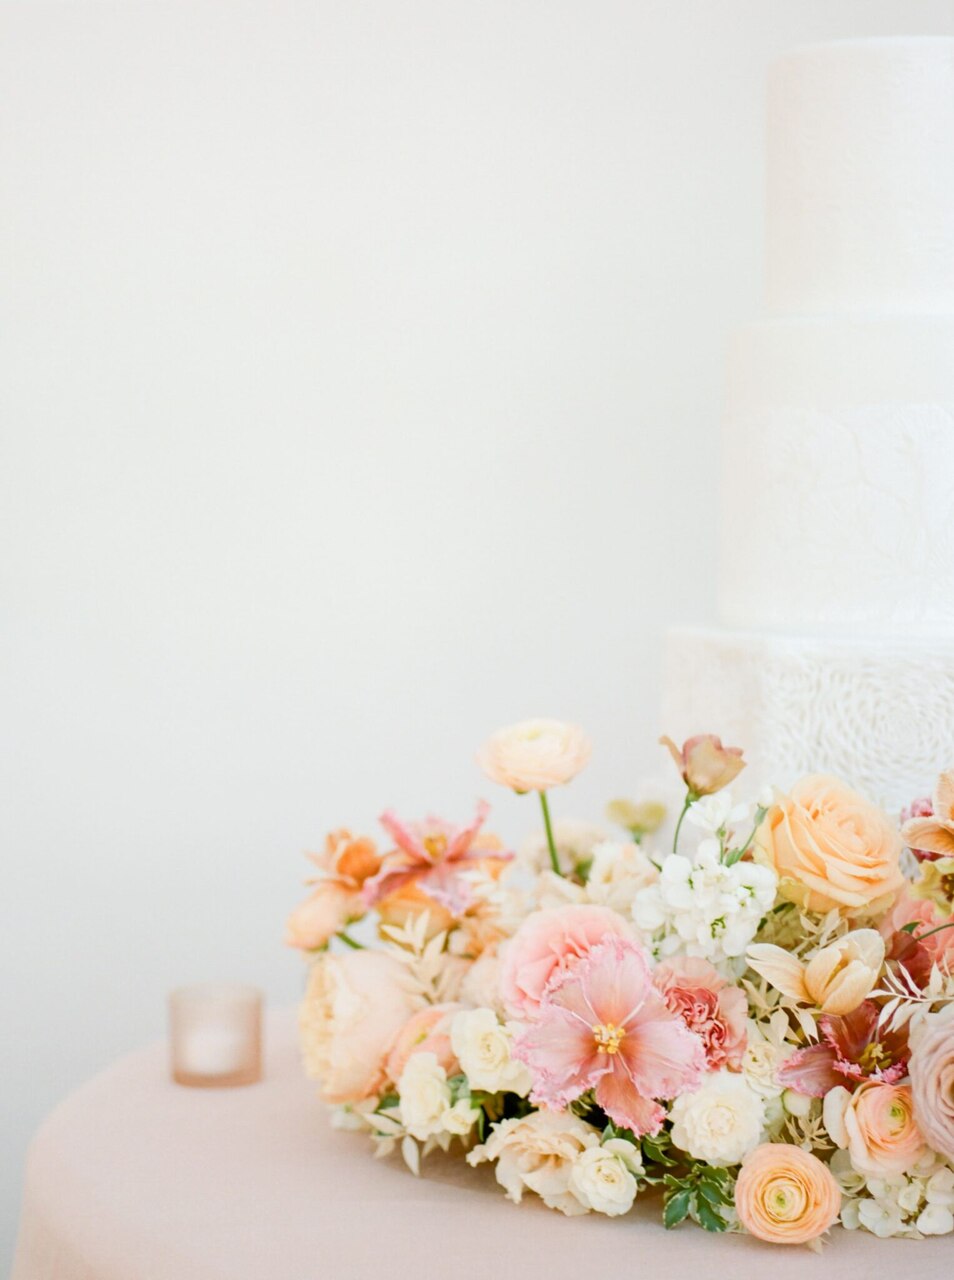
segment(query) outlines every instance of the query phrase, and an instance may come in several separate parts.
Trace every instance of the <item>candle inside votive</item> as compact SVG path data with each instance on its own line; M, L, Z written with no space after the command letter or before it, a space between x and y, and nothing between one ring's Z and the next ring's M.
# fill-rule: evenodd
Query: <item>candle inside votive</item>
M261 1079L261 1034L262 994L257 988L236 984L215 983L179 988L171 993L169 1001L171 1066L173 1078L177 1083L195 1087L228 1087L253 1083Z

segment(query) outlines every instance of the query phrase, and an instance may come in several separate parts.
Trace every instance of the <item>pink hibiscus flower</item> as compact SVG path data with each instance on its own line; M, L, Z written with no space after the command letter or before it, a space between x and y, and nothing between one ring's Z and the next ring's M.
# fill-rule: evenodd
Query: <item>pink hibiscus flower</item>
M556 976L546 991L537 1020L515 1040L514 1055L528 1066L534 1078L533 1101L560 1110L592 1088L598 1104L615 1123L639 1135L656 1133L666 1115L658 1101L698 1087L706 1063L702 1042L669 1008L653 985L645 951L635 941L611 936L595 946L567 972Z
M820 1018L818 1024L822 1038L821 1042L796 1051L781 1065L776 1074L777 1081L784 1086L814 1097L824 1097L829 1090L839 1085L851 1089L863 1080L871 1079L892 1085L906 1075L908 1058L907 1027L887 1033L878 1028L879 1008L872 1000L866 1000L857 1009L843 1016L828 1015Z
M474 820L466 827L459 827L431 815L422 822L404 823L390 810L381 815L380 822L398 847L383 856L380 870L364 884L364 900L371 907L391 894L413 883L453 914L461 914L471 904L472 894L470 886L460 873L480 863L509 861L512 855L500 851L495 837L483 837L483 847L479 833L489 811L489 805L483 801L478 804Z

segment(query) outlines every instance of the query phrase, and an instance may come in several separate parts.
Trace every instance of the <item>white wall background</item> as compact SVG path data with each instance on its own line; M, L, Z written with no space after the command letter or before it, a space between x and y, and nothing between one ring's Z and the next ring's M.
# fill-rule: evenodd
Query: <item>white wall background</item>
M666 623L711 615L713 482L725 332L758 309L762 231L762 83L768 59L794 43L844 35L954 31L950 0L472 0L342 0L211 4L0 4L0 422L2 822L0 1252L11 1247L27 1136L58 1098L118 1054L163 1031L165 992L177 982L224 975L261 982L274 1003L296 998L300 966L280 945L282 918L299 893L300 852L342 822L366 829L382 806L466 816L482 784L471 755L496 725L534 712L580 719L599 744L590 772L557 809L583 811L653 766L661 632ZM498 795L498 827L514 839L531 812Z

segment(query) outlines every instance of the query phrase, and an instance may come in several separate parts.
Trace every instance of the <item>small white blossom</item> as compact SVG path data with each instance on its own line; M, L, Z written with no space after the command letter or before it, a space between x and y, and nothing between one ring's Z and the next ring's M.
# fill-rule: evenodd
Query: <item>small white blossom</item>
M634 898L632 914L637 927L648 935L663 935L657 940L659 952L664 955L679 951L684 954L703 957L717 963L722 959L742 956L757 931L762 917L775 901L777 878L773 869L742 860L730 867L721 863L718 839L701 841L694 860L674 853L664 860L658 881L639 891Z
M939 1235L951 1233L954 1229L954 1215L949 1207L938 1204L928 1204L916 1219L916 1229L925 1235Z

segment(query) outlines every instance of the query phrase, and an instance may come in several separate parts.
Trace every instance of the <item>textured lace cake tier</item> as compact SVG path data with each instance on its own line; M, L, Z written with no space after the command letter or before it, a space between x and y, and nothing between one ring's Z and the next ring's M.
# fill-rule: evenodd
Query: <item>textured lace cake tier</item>
M687 628L672 630L667 636L664 727L678 741L695 732L716 732L730 745L744 745L750 765L737 786L748 794L767 782L783 788L807 772L831 772L895 813L914 797L928 794L939 771L954 762L954 642L887 642L785 637Z
M801 318L748 325L736 335L730 360L729 397L723 433L722 515L718 597L720 621L732 628L847 635L954 636L954 317Z
M769 309L776 314L840 313L881 309L921 312L952 309L954 295L954 39L931 37L855 40L801 48L780 59L770 71L768 99L767 278Z

